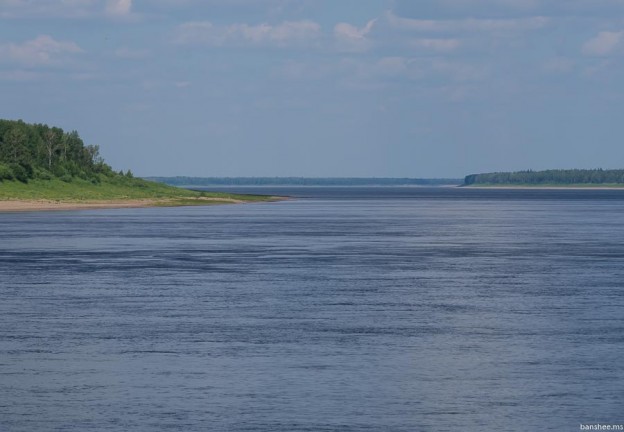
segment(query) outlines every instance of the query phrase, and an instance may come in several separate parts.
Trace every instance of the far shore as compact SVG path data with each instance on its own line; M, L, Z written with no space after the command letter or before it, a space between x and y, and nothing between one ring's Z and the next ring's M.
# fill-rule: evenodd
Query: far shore
M155 207L168 207L231 204L241 204L253 202L230 198L212 197L204 197L195 199L183 199L179 200L171 199L139 199L117 200L72 201L36 200L0 200L0 213L8 212L62 211L77 210L102 209L138 208ZM284 197L267 197L269 201L279 201L288 199Z
M624 190L624 186L581 186L577 185L563 186L552 186L546 185L542 186L538 185L533 186L529 185L460 185L456 187L471 189L492 189L515 190L586 190Z

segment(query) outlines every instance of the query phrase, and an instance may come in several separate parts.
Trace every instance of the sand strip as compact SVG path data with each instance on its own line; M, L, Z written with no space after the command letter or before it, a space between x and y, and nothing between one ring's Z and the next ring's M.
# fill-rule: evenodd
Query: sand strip
M234 204L245 203L246 201L228 198L206 197L194 200L191 202L187 199L182 199L179 203L174 199L145 199L123 200L83 201L71 202L63 201L41 200L0 200L0 212L50 211L61 210L111 209L118 208L138 208L158 206L194 205L209 204L229 203Z

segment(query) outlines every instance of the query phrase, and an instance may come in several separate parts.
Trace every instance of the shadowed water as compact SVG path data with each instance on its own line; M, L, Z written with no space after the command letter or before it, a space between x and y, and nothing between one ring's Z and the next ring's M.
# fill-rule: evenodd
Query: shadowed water
M282 193L305 198L277 203L201 207L0 214L0 431L301 431L578 430L580 423L621 423L624 403L624 191L489 191L404 188L299 188L270 190L257 187L258 193Z

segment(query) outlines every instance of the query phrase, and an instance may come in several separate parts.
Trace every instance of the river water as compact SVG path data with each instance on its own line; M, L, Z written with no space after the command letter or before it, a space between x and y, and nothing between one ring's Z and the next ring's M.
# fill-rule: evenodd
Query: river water
M387 431L578 430L580 423L624 423L624 191L514 191L420 188L238 188L248 192L285 194L299 198L284 202L218 206L0 214L0 431Z

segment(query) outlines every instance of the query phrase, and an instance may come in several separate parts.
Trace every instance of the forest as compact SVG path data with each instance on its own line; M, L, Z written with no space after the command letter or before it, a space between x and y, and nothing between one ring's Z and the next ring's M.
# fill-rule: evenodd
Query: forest
M131 171L115 173L110 166L105 163L99 153L99 145L85 145L78 132L74 131L67 132L60 128L41 124L28 124L20 120L0 120L0 182L7 180L13 180L25 183L32 179L48 180L56 178L69 183L76 178L89 181L95 184L99 183L103 178L112 178L120 176L132 177Z
M532 170L513 172L500 172L466 175L463 185L478 185L482 184L499 185L560 185L587 184L591 185L600 184L624 184L624 170L582 169L561 169L557 170L532 171Z

